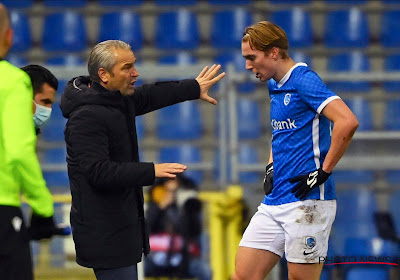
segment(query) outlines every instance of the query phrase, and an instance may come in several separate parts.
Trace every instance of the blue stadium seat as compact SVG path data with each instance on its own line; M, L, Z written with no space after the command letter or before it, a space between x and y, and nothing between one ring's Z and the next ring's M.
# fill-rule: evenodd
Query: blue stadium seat
M384 70L388 72L400 72L400 54L396 54L392 55L387 55L384 61ZM389 93L396 92L396 93L400 92L400 81L385 81L383 84L384 90Z
M53 104L52 109L52 113L50 119L47 124L43 127L41 135L45 141L52 142L60 142L64 141L64 127L66 123L66 119L62 116L62 113L58 103L57 102Z
M10 9L27 8L28 8L32 6L34 1L32 0L17 0L19 1L11 0L3 0L0 2L8 8Z
M74 66L83 66L84 64L84 60L79 56L75 54L65 54L67 55L62 55L54 56L48 59L46 62L47 65L61 66L65 66L69 67Z
M358 73L370 72L370 64L369 60L367 56L358 51L354 51L349 53L332 55L328 59L328 66L327 64L328 71L333 72ZM326 82L327 86L334 92L338 91L339 92L343 91L354 92L366 92L371 90L371 86L370 82L362 81L357 82L357 81L352 82L348 81L344 82L338 82Z
M400 185L400 170L388 170L390 171L386 171L386 175L385 177L388 183L390 183L392 185ZM400 225L399 224L399 229L400 229ZM399 231L400 234L400 230Z
M43 163L50 164L55 164L66 163L66 155L67 155L65 146L61 148L51 148L44 151L43 159Z
M159 15L156 22L155 41L157 47L161 49L165 49L169 50L174 49L192 49L198 47L200 42L199 28L196 14L193 13L186 9L179 9L176 11L168 12L164 12Z
M355 223L350 227L355 228L359 227L357 226L358 222L367 222L374 225L373 218L373 214L377 209L377 203L375 195L372 191L365 187L354 188L341 190L337 190L338 204L340 207L337 208L337 218L335 223L347 222L347 221ZM371 227L364 234L362 231L354 232L353 231L354 237L374 237L367 234L368 233L375 232L375 228ZM362 232L362 236L356 236L355 234Z
M400 195L400 191L398 190L390 194L389 199L389 210L393 216L393 219L395 227L398 236L400 233L400 218L399 207ZM400 171L396 171L399 173L397 175L399 176L400 175Z
M173 6L177 5L182 6L189 6L194 5L198 3L198 0L155 0L156 5L163 6Z
M331 280L332 278L332 270L330 269L326 266L324 266L320 276L320 280Z
M44 22L43 43L43 48L47 51L80 51L84 50L87 44L86 28L83 17L79 14L71 11L67 11L63 13L58 13L47 15Z
M354 185L361 184L369 184L373 182L374 182L374 176L375 178L373 171L367 170L338 170L333 173L333 177L335 181L336 184L350 184Z
M344 100L347 105L352 111L358 119L359 123L358 131L365 131L372 130L373 128L373 120L371 108L369 102L364 99L360 97L357 97L350 100Z
M41 133L39 137L42 137L43 140L47 142L60 142L64 141L64 127L66 122L66 120L64 124L52 123L50 122L44 126Z
M253 100L242 98L237 101L237 118L239 139L258 139L261 135L261 114L257 103Z
M326 0L324 1L328 4L343 4L350 5L361 4L366 2L366 0Z
M57 94L63 94L63 93L68 82L68 80L59 79L58 82L58 89L56 93Z
M270 0L268 1L272 3L273 4L307 4L311 2L311 0Z
M383 268L360 267L358 268L354 268L349 270L346 276L346 280L359 280L374 279L385 280L389 280L389 272L387 269Z
M234 67L235 71L242 72L248 72L245 68L245 60L242 55L240 50L234 50L230 51L226 51L222 52L215 57L214 62L222 65L223 69L227 69L226 68L229 63L232 63ZM255 90L257 86L255 82L253 81L245 81L247 82L242 82L237 84L237 88L238 92L243 93L253 93ZM214 89L218 89L219 84L218 83Z
M203 171L199 170L190 170L190 164L199 164L202 162L202 158L200 150L196 147L189 144L181 144L183 145L176 146L164 147L160 149L159 157L160 163L172 163L177 162L188 166L188 168L185 172L185 175L194 179L197 184L201 184L203 177Z
M355 257L364 256L395 256L397 249L395 244L391 241L382 239L378 237L374 238L365 237L365 238L350 237L346 239L345 246L346 249L344 253L348 256L357 256Z
M239 148L239 162L241 165L246 164L255 164L259 163L259 160L257 151L251 146L247 144L241 144ZM244 171L239 173L239 182L242 183L260 183L262 178L261 179L262 172L251 171L245 172Z
M14 10L10 12L11 27L12 26L14 33L13 40L13 44L11 50L13 52L23 52L29 50L32 44L31 34L29 21L27 16L23 13Z
M186 65L195 64L197 60L196 59L190 52L181 52L177 53L171 54L161 56L159 59L159 63L161 64L174 65Z
M43 176L46 182L47 186L51 188L58 187L69 187L69 180L68 175L66 170L61 171L44 171ZM58 148L45 150L43 159L43 163L48 164L66 164L66 151L65 147L61 148Z
M353 48L367 47L370 39L370 35L368 23L366 14L358 8L353 7L347 10L342 10L332 11L328 13L327 18L325 25L325 29L324 42L327 47L355 47Z
M191 101L192 102L185 102L181 103L161 109L157 113L157 135L159 139L166 140L189 140L198 139L202 137L203 131L203 126L201 114L199 104L195 102Z
M251 146L247 144L240 144L239 149L238 160L240 164L259 164L259 159L257 151ZM260 183L262 179L262 172L247 171L239 172L239 183ZM215 180L219 180L221 175L220 165L221 161L221 157L222 157L220 148L214 153L214 174ZM227 165L226 168L226 177L227 181L232 183L231 178L231 163L229 155L229 151L227 151L226 158Z
M83 7L86 5L87 5L88 1L86 0L44 0L44 2L43 2L45 6L54 7L72 8Z
M59 102L55 102L52 106L52 111L51 116L48 122L48 124L52 124L51 123L63 125L66 121L67 120L63 117Z
M377 237L373 216L373 214L377 209L377 205L376 198L373 192L363 186L362 187L342 190L338 190L337 195L337 211L331 237L332 243L335 247L335 253L340 256L346 253L346 240L349 238L373 238Z
M220 48L240 48L242 36L244 31L246 27L252 25L252 17L249 11L243 8L236 8L232 10L227 10L215 12L212 17L212 24L213 28L211 30L211 43L213 47Z
M400 47L400 39L397 35L400 31L400 10L388 10L382 13L381 30L381 42L383 46L388 48L395 47Z
M400 99L397 99L393 100L387 101L386 106L384 121L384 127L386 130L390 130L399 131L400 129L400 119L399 115L400 109Z
M64 192L69 186L69 178L67 172L68 171L43 171L43 176L46 182L47 187L51 189L51 190L55 189L62 188L61 191L64 187Z
M231 5L233 4L232 1L220 0L208 0L208 3L212 5ZM252 0L235 0L234 3L234 5L239 5L250 4Z
M239 98L236 103L237 121L238 136L240 140L251 139L256 139L260 137L262 132L261 115L258 104L253 100L246 98ZM220 133L220 127L221 109L217 107L216 114L216 120L217 120L215 128L216 136L219 137ZM227 110L225 118L227 121L228 126L229 113ZM228 135L229 125L225 134Z
M143 0L98 0L98 2L100 5L111 6L130 6L141 5L143 2Z
M107 13L101 16L99 32L99 42L107 40L121 40L131 45L133 50L138 50L142 48L144 39L143 38L142 26L140 18L137 14L127 10L124 11Z
M286 33L288 37L290 47L295 48L308 47L312 45L313 41L313 34L311 22L311 18L308 12L298 7L288 10L279 10L271 13L269 20L283 28Z
M302 52L296 51L295 51L290 55L293 60L297 63L299 62L303 62L307 64L311 69L312 65L311 57Z
M13 54L9 54L5 59L6 60L10 63L18 67L21 67L29 64L27 59L24 57L20 55Z

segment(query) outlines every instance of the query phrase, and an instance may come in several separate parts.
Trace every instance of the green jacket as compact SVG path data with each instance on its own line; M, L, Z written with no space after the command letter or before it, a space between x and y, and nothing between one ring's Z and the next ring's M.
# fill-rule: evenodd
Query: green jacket
M54 211L52 198L43 178L36 153L36 138L34 124L32 120L32 104L33 94L31 82L29 77L25 72L5 61L1 59L0 64L0 205L13 206L19 207L21 204L21 192L35 214L45 217L49 217L54 214Z

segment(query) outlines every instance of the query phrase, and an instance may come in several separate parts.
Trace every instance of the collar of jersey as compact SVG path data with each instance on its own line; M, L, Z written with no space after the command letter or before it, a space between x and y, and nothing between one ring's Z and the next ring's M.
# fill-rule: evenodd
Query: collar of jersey
M279 82L277 85L278 87L279 88L284 85L284 84L289 78L292 72L296 67L301 66L307 66L305 67L309 66L305 63L302 62L298 63L297 63L292 67L291 68Z

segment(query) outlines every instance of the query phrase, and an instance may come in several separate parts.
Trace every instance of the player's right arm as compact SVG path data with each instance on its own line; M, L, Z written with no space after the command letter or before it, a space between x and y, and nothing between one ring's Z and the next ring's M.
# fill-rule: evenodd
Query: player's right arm
M42 217L51 217L54 213L52 198L50 193L45 184L36 153L36 138L32 116L32 97L33 93L30 78L24 73L14 72L15 79L10 79L10 85L3 88L3 92L2 101L3 105L0 115L0 125L1 129L0 133L2 148L2 163L9 174L2 174L9 178L5 178L6 184L1 187L1 205L20 206L20 191L24 194L25 198L35 214Z

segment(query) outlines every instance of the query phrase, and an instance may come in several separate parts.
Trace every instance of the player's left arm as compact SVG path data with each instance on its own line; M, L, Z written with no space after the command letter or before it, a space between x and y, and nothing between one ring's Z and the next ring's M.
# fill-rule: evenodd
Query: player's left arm
M331 173L334 168L341 158L347 149L357 128L359 124L357 118L345 103L340 99L335 99L328 103L322 111L322 114L328 118L334 124L332 132L331 145L328 152L323 164L322 168L326 173Z

